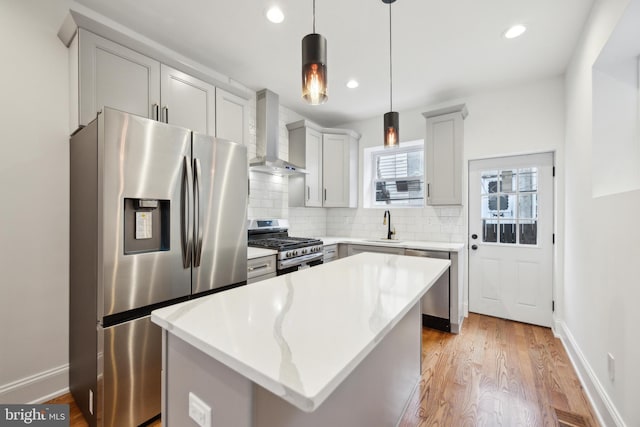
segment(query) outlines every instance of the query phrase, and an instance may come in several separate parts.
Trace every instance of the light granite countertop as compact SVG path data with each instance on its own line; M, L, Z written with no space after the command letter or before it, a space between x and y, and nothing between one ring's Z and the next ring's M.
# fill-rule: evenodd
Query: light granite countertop
M326 264L265 280L256 286L243 286L153 311L151 317L153 322L213 358L304 411L313 411L322 403L420 299L450 265L448 260L374 253L363 253Z

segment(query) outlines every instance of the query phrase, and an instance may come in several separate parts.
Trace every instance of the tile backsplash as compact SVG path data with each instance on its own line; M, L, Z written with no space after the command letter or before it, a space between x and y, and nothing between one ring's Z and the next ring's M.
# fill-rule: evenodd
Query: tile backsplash
M386 236L386 227L383 223L383 209L299 208L289 208L288 203L288 178L256 172L250 172L250 192L248 212L248 219L267 218L285 218L290 220L290 235L307 237L328 236L373 238ZM446 242L462 242L466 241L464 207L426 207L417 209L391 209L392 217L392 225L397 230L396 238L400 240L424 240ZM288 131L285 124L304 119L300 115L280 105L279 112L279 154L281 159L288 160ZM256 147L256 111L254 98L250 104L249 136L248 155L249 159L265 154L265 147Z
M445 242L465 242L465 222L463 206L457 207L437 207L390 209L391 215L391 225L396 231L395 239L403 240L423 240ZM327 217L327 235L332 236L367 238L387 237L387 226L383 224L384 209L339 209L333 208L328 210Z

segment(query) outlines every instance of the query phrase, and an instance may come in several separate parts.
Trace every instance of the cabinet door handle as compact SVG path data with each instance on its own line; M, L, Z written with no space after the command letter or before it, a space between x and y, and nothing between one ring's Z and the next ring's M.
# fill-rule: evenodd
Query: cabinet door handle
M310 186L307 186L307 200L310 200Z
M327 199L327 191L325 187L324 192L324 201L328 200Z
M427 183L427 198L430 198L430 183Z
M158 121L159 119L159 106L157 103L153 103L155 104L152 104L152 119Z
M162 108L163 114L163 122L168 124L169 110L167 106L166 106Z
M263 269L269 267L269 264L266 264L262 265L251 267L248 268L248 271L251 272L255 270Z

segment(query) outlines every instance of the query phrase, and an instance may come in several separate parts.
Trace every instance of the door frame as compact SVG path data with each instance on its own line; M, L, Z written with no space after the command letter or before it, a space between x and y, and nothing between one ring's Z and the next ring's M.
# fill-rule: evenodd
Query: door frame
M548 149L550 150L530 151L526 152L506 153L498 155L490 155L471 158L467 159L465 172L467 176L465 181L466 189L466 231L466 268L464 298L464 311L465 317L469 317L470 289L471 284L470 275L470 252L471 248L469 231L470 223L470 183L470 167L472 161L498 159L506 157L512 157L542 154L551 154L553 159L553 168L554 172L552 190L552 210L551 215L552 229L555 239L552 246L551 272L552 276L551 280L552 304L554 304L554 309L552 310L551 327L555 335L556 317L558 297L556 294L558 254L557 234L558 226L558 202L557 198L558 192L558 178L556 171L558 157L558 153L556 149Z

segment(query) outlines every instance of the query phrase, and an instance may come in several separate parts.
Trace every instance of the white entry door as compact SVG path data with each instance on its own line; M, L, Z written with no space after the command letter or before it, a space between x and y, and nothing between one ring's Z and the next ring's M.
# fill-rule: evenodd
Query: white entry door
M552 318L553 206L553 153L536 154L470 161L469 170L469 311L544 326L551 326Z

